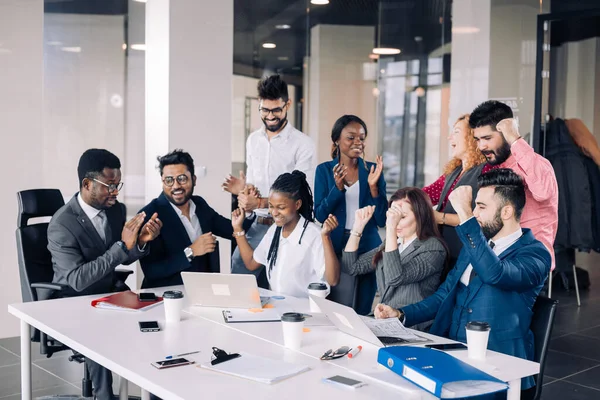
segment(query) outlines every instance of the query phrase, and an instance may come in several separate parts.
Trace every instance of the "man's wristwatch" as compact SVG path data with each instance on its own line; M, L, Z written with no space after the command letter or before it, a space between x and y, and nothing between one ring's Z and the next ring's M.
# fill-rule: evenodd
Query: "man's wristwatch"
M126 245L122 240L120 240L115 243L127 254L129 254L129 250Z
M194 257L193 252L193 250L189 247L187 247L184 249L184 253L189 262L191 262Z

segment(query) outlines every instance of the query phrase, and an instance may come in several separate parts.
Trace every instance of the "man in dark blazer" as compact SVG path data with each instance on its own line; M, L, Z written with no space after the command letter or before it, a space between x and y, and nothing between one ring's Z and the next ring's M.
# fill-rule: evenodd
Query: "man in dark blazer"
M52 256L54 275L53 282L65 285L64 295L71 296L98 294L127 289L125 285L118 287L114 268L122 264L130 264L147 253L148 245L160 232L161 222L155 214L144 225L144 214L139 214L126 223L124 207L117 201L117 196L123 184L121 180L120 161L114 154L102 149L90 149L83 153L78 163L78 174L81 190L65 205L55 213L48 227L48 248ZM96 398L102 400L113 399L112 374L105 368L86 358L86 364L91 376Z
M160 172L163 185L163 192L140 211L148 215L159 214L164 225L161 233L153 243L148 255L140 261L144 275L143 288L150 288L182 284L181 271L208 272L220 272L220 261L216 236L231 240L233 235L233 230L230 219L225 218L212 209L202 197L193 195L196 179L193 159L189 153L177 149L166 155L158 158ZM246 230L253 222L247 219Z
M466 343L466 324L470 321L486 321L491 327L488 345L489 349L532 361L534 354L534 339L530 327L532 315L532 308L550 270L551 256L545 246L533 236L530 229L520 228L519 219L525 204L525 190L522 178L509 169L496 169L480 176L475 209L471 211L472 187L460 186L453 191L449 197L462 223L455 229L464 244L456 264L445 281L435 293L422 301L396 310L384 305L377 305L375 314L377 318L398 317L408 326L435 318L430 333ZM528 389L534 385L533 377L522 379L522 389Z

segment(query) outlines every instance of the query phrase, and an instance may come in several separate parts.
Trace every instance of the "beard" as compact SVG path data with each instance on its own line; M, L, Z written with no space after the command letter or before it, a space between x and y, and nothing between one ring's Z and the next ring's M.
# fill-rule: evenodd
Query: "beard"
M510 150L510 146L504 137L502 136L503 141L501 147L494 151L490 150L481 152L486 157L490 154L494 154L494 159L492 160L488 159L488 163L494 166L499 165L505 162L511 154Z
M282 118L276 118L271 121L276 121L278 122L274 125L269 125L266 123L266 119L262 119L264 125L267 130L271 132L277 132L286 124L287 120L287 112L286 115Z
M501 216L501 209L498 209L492 221L486 223L482 222L480 223L482 232L488 241L489 240L496 236L504 226Z
M173 196L171 192L167 193L168 192L164 191L165 196L168 200L171 203L176 206L181 206L185 204L192 198L193 192L193 187L192 190L186 191L185 189L183 190L184 194L182 198L182 200L176 200Z

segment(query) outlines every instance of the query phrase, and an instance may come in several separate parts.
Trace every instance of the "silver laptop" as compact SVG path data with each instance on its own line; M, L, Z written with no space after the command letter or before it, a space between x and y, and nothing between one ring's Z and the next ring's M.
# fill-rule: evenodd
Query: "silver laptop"
M188 272L181 272L181 274L186 292L191 305L198 306L218 307L227 308L261 308L264 303L268 301L268 297L262 299L260 296L256 278L253 274L231 274Z
M373 318L360 316L351 308L316 296L310 295L320 309L337 328L343 332L380 347L411 344L418 344L431 341L415 334L410 330L404 328L399 320L374 320Z

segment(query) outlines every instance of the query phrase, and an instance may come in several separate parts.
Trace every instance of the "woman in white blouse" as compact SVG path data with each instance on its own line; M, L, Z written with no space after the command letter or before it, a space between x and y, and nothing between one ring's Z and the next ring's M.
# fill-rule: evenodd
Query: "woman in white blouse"
M338 284L340 267L329 234L338 225L334 216L329 216L321 229L313 221L313 207L312 194L304 173L300 171L293 171L279 176L272 186L268 201L269 211L275 222L269 229L255 250L249 245L242 227L245 216L244 210L239 209L232 212L232 224L236 241L246 268L252 271L265 265L270 288L275 292L291 296L308 298L307 286L314 282L325 282L332 286Z

